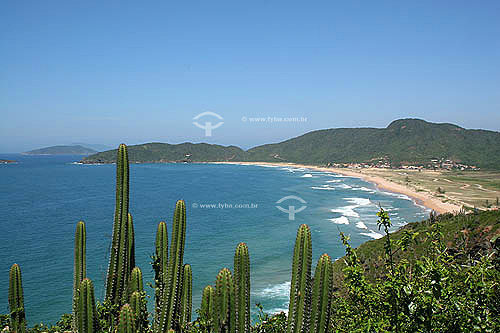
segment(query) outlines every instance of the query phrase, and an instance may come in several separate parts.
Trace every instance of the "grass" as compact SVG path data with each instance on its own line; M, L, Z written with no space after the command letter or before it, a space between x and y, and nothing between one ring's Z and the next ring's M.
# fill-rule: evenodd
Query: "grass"
M486 199L492 207L495 207L497 198L500 198L500 172L496 171L446 171L442 170L436 171L426 170L420 171L414 170L388 169L363 169L361 173L365 174L382 177L387 180L407 186L418 192L427 192L431 195L436 197L443 198L448 202L471 207L486 208ZM438 188L442 189L441 193L437 193Z

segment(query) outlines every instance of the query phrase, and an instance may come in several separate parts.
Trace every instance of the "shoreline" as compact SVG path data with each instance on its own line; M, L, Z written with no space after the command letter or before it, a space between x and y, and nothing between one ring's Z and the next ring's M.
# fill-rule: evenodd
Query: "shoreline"
M462 207L454 204L442 202L441 200L432 196L427 192L418 192L404 185L395 183L387 180L382 177L364 174L360 171L350 170L339 168L331 168L308 165L292 163L276 162L207 162L211 164L222 164L245 165L264 165L282 167L288 167L305 168L316 171L329 172L362 179L367 182L374 183L379 190L385 190L394 193L402 194L407 196L414 200L418 204L435 211L440 214L451 212L456 212L460 211Z

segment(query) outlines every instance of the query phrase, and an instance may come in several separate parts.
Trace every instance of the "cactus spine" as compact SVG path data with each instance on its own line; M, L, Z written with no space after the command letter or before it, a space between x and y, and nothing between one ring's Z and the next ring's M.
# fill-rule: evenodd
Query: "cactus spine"
M231 273L226 267L217 274L216 285L215 298L217 318L216 319L216 332L225 333L234 333L236 328L236 313L234 289L233 281Z
M323 254L318 261L315 271L312 297L311 318L311 332L323 333L328 331L328 328L330 317L333 275L333 265L331 259L327 254Z
M188 324L189 324L191 320L192 302L192 270L190 264L185 264L183 268L182 281L182 289L180 301L180 321L179 321L181 329L185 329Z
M133 311L130 305L129 304L125 304L121 309L119 317L119 321L117 333L136 333L135 320Z
M179 200L176 204L173 221L172 232L172 237L166 283L163 289L162 296L161 313L159 323L159 327L162 332L172 328L178 331L178 325L180 313L179 309L180 305L181 287L180 289L182 274L186 224L186 209L184 200Z
M93 284L90 279L85 278L82 281L78 289L77 306L77 325L78 333L92 333L97 331L96 324L96 310L94 294L94 289Z
M236 249L234 259L234 280L236 311L236 320L237 324L236 331L240 333L246 332L250 332L250 264L248 248L245 243L239 243Z
M73 328L76 328L77 326L76 318L78 317L77 312L77 306L78 290L81 283L86 276L86 232L85 225L83 221L79 221L76 228L75 237L74 260L74 274L73 297Z
M288 319L288 324L287 333L309 332L310 303L311 293L311 266L312 256L311 235L309 227L304 224L299 227L295 244L292 269L292 276L290 292L290 299Z
M23 290L22 285L22 280L20 267L16 264L13 264L10 270L9 279L9 287L8 300L10 311L10 328L13 332L17 332L22 333L26 332L26 322L24 304Z
M130 226L132 223L132 219L129 215L128 211L129 207L129 169L128 154L126 145L120 144L117 155L117 166L116 197L115 213L113 229L113 236L106 285L106 298L110 300L113 304L121 305L127 295L126 291L129 278L132 269L131 262L133 254L133 229L131 233Z

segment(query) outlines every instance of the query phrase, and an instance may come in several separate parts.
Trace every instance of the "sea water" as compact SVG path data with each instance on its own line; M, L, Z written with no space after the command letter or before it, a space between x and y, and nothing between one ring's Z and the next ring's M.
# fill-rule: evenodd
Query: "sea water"
M203 287L214 283L218 271L225 267L233 270L233 254L238 242L246 242L249 248L251 264L251 304L261 303L267 312L287 311L291 275L291 264L294 243L298 227L305 222L312 231L313 266L323 252L335 259L343 256L344 250L339 237L340 231L350 235L353 247L382 236L376 225L378 206L388 210L395 228L427 217L428 211L403 195L380 191L372 184L355 178L300 168L191 163L193 164L130 164L130 211L134 218L136 251L136 263L143 271L145 286L153 280L150 256L154 253L155 234L158 222L167 221L169 234L176 200L185 199L187 210L187 230L184 262L191 264L193 272L193 309L199 308ZM71 313L73 268L74 231L78 220L85 220L87 232L87 276L94 281L97 300L103 300L105 279L109 257L115 199L115 165L77 165L82 156L37 156L0 154L0 159L18 160L17 164L0 164L0 313L8 313L8 279L10 266L17 262L22 269L26 314L30 325L40 322L55 323L62 313ZM154 294L150 287L145 287L148 295Z

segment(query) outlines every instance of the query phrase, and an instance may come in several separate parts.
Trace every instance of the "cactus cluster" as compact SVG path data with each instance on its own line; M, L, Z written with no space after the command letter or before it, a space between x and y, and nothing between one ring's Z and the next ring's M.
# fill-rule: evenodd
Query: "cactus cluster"
M135 252L133 219L129 212L129 168L127 147L123 144L118 147L116 202L110 258L106 284L106 302L117 310L110 310L108 321L112 332L150 332L142 272L139 267L135 267ZM154 332L186 332L190 330L192 311L192 267L183 262L186 232L186 205L182 199L176 203L173 219L170 249L166 222L160 222L157 228L153 266L155 273L155 318L152 326ZM288 333L310 332L327 333L330 319L332 299L333 265L330 257L326 254L321 256L316 267L313 280L311 276L312 248L310 228L304 224L299 227L294 248L287 329ZM206 332L235 333L246 333L251 331L250 298L250 260L248 246L244 243L238 243L234 255L234 275L227 267L220 270L216 277L215 286L206 286L203 292L199 318ZM99 331L93 283L86 276L86 231L84 221L77 223L75 235L73 293L73 331L80 333L90 333ZM26 332L26 323L20 267L15 263L10 270L9 292L10 326L14 332Z
M179 330L180 311L182 288L183 257L184 251L186 228L186 206L183 200L177 201L174 213L172 229L172 238L170 249L170 253L168 261L167 271L162 273L165 275L163 288L161 292L162 301L161 302L161 309L158 324L158 329L165 331L169 329Z
M133 225L132 217L129 213L129 165L127 148L123 143L118 148L116 168L116 200L111 250L106 285L106 298L116 305L121 305L126 302L129 277L135 264L134 240Z

